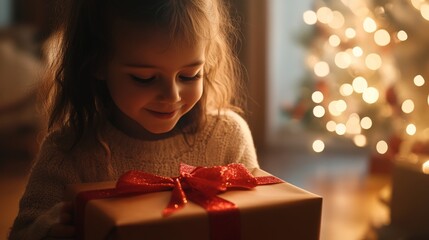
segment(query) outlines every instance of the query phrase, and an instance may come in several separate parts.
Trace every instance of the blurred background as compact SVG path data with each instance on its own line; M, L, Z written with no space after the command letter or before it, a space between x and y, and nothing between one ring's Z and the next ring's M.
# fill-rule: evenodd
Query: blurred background
M429 116L429 61L429 0L225 0L231 4L231 10L240 22L243 39L239 56L248 72L249 110L248 121L251 128L262 168L295 185L323 197L321 236L322 240L395 239L429 239ZM38 134L43 123L35 108L35 96L46 60L40 48L51 34L55 0L0 0L0 213L0 239L5 239L18 210L18 202L24 190L31 164L38 151Z

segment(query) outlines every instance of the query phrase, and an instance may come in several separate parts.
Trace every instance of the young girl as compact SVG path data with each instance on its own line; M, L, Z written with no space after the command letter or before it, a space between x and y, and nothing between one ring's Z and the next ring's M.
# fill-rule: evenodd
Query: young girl
M70 203L62 202L64 189L67 184L98 181L115 180L126 171L134 169L166 176L177 176L180 162L196 166L206 166L223 165L234 162L242 163L249 168L258 167L252 137L246 122L237 114L240 76L237 59L233 56L234 31L221 0L73 0L68 16L60 16L67 21L62 27L59 51L53 79L45 96L50 111L48 129L37 160L32 170L26 190L20 202L20 209L10 234L10 239L39 239L53 237L65 238L74 236Z

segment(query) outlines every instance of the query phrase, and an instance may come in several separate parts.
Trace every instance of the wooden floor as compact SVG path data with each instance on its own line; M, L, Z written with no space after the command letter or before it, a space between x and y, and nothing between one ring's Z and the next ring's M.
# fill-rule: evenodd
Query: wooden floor
M387 176L383 175L369 174L367 170L368 157L364 152L312 154L304 151L297 151L293 148L282 147L267 150L259 153L261 167L275 175L293 184L323 197L323 204L321 234L321 240L366 240L375 239L370 232L372 225L382 225L388 217L388 209L382 205L378 199L381 189L388 185L389 181ZM6 159L2 158L0 166L0 211L2 216L0 220L0 239L5 239L9 228L15 218L18 208L18 201L26 185L29 161L21 159Z

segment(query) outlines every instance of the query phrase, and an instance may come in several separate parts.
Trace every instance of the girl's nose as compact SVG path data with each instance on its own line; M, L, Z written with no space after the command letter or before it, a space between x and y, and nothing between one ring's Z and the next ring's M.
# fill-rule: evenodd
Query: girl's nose
M180 87L176 81L174 80L167 80L169 81L165 81L161 89L161 95L160 93L161 98L161 101L171 103L179 102L181 100L180 91Z

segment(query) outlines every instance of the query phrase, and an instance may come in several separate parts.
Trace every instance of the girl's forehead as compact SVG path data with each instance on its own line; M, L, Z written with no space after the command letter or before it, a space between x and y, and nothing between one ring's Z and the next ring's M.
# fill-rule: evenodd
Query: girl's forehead
M206 44L207 41L197 36L184 36L184 34L175 34L165 26L156 25L152 26L142 23L132 23L132 22L117 20L113 25L111 39L115 49L124 45L153 45L150 47L155 47L159 50L166 50L170 48L174 48L179 47L179 48L200 47Z
M129 24L122 24L114 27L113 31L112 52L114 57L118 60L125 63L139 64L140 63L157 65L157 66L166 64L179 66L187 64L189 62L204 61L205 55L206 41L196 41L192 43L180 38L172 39L170 33L164 29L160 28Z

